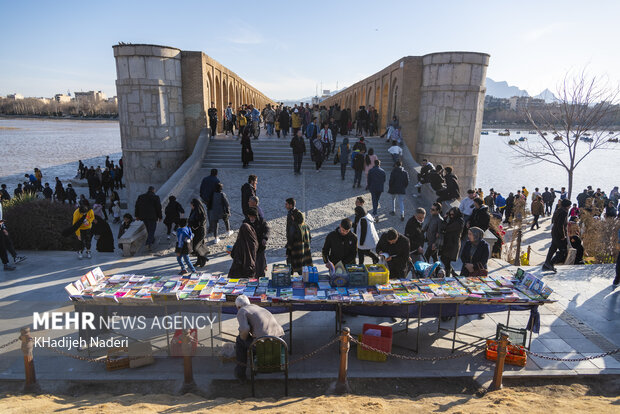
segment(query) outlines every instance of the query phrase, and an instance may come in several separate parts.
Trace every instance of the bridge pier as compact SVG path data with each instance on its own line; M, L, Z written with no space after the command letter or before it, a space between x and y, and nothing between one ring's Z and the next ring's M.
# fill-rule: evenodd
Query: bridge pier
M146 191L149 185L157 187L165 183L186 158L184 117L183 110L181 64L181 51L175 48L152 45L117 45L113 47L117 70L117 79L116 83L119 109L119 122L123 155L123 173L128 192L128 206L131 211L138 196Z

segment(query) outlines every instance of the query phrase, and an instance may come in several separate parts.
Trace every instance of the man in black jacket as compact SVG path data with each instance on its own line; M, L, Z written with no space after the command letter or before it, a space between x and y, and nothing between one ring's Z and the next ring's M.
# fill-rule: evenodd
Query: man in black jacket
M248 215L244 222L250 224L255 230L258 242L258 247L256 259L256 277L264 277L267 266L265 251L267 242L269 237L270 229L266 221L260 217L256 208L252 207L248 209Z
M560 250L561 256L566 257L567 249L566 228L568 213L568 211L571 205L571 201L567 199L563 199L560 206L553 215L553 224L551 233L552 239L551 243L545 262L542 267L543 270L547 270L557 272L552 262L552 259L557 250Z
M400 234L394 229L390 228L381 236L377 244L376 249L377 254L383 255L386 259L390 274L390 279L398 279L406 277L406 271L409 258L410 245L407 237Z
M481 198L478 197L474 199L474 209L469 219L467 224L467 228L477 227L485 231L489 228L490 219L490 215L488 207L486 206Z
M407 171L402 166L402 162L398 160L394 163L394 167L390 175L388 193L392 195L392 210L391 215L396 215L396 201L398 198L400 210L401 221L404 221L404 197L406 193L406 189L409 183L409 176Z
M209 108L207 112L209 120L209 124L211 131L211 136L215 138L217 131L217 126L218 118L217 109L214 102L211 102L211 108Z
M294 161L294 175L300 175L301 173L300 171L304 154L306 153L306 148L304 140L301 135L301 131L298 131L296 135L294 135L290 143L290 146L292 149Z
M147 234L146 245L148 250L150 251L154 242L154 235L156 228L157 221L161 221L162 217L162 209L160 199L155 193L155 187L150 186L147 192L139 196L135 205L135 219L143 221L147 230Z
M351 230L352 224L351 220L347 218L342 220L339 227L328 234L324 243L322 250L323 260L329 267L341 262L344 264L355 264L355 261L357 253L357 237Z
M249 209L250 208L249 204L249 200L251 196L256 196L257 180L257 176L252 174L248 178L248 182L244 184L241 188L241 194L242 210L245 217L247 218Z
M545 205L545 215L551 215L552 210L553 206L553 200L555 199L555 195L550 192L548 187L545 187L545 191L542 194L542 198Z
M438 197L437 202L442 202L446 201L460 198L460 189L458 184L458 180L457 175L453 174L452 167L447 166L449 167L445 167L445 178L446 187L442 187L442 189L438 191L436 189L436 193Z
M418 177L418 183L415 185L418 191L418 195L414 194L414 197L418 197L421 192L422 185L429 182L429 177L430 173L435 169L434 165L426 159L422 159L421 170L417 177Z
M442 189L443 187L444 180L442 174L443 170L443 166L441 165L437 165L434 170L429 173L428 177L428 181L434 191L438 191Z
M424 251L423 247L425 240L424 232L422 228L426 214L425 208L418 208L414 216L411 217L407 222L405 228L405 235L408 240L411 252L419 257L423 255Z

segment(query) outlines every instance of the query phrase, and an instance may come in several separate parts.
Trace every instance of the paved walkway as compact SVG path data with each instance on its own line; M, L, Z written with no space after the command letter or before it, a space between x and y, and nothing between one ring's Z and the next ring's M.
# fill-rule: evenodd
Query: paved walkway
M29 257L15 272L0 272L0 346L18 335L19 328L31 324L33 311L73 310L62 287L97 265L107 273L177 273L178 267L166 237L160 237L157 254L121 258L119 253L95 253L92 260L78 260L73 252L23 252ZM552 298L559 301L554 305L541 307L541 332L532 342L532 351L556 356L589 355L611 350L620 346L618 293L610 290L613 269L611 265L560 267L556 275L545 274L542 279L555 290ZM284 200L291 195L297 199L299 208L306 213L312 232L314 253L320 252L325 235L335 227L342 217L352 216L355 197L363 195L370 204L368 192L351 188L352 174L348 171L347 181L341 182L338 171L310 172L298 176L282 171L260 170L258 192L263 210L273 230L268 247L268 263L282 262L285 220ZM35 355L38 378L42 380L92 379L105 380L174 380L182 377L181 361L173 358L157 358L156 364L136 370L105 372L102 366L67 358L38 348ZM380 377L437 376L472 376L486 378L492 374L493 366L479 351L466 357L448 361L406 362L393 358L384 363L357 361L354 347L350 357L350 375ZM293 360L334 338L335 316L330 312L294 312ZM620 362L611 357L582 362L558 362L532 357L524 369L508 366L508 375L560 375L620 373ZM334 345L320 355L294 365L291 369L291 377L336 377L338 348ZM438 333L435 319L422 319L421 324L421 356L447 356L451 345L449 332ZM241 223L240 188L253 170L221 169L219 175L232 206L232 228L237 229ZM17 380L23 378L23 365L18 343L0 349L0 379ZM204 356L193 366L198 383L205 383L214 378L232 378L232 364L224 364L216 358ZM497 323L506 321L507 313L494 313L485 319L469 316L458 318L459 332L493 335ZM226 244L234 243L234 235L212 248L213 254L206 271L227 273L231 261L223 251ZM395 334L393 352L412 355L406 348L411 348L415 342L416 324L412 318L410 332ZM389 318L346 317L346 324L354 333L360 332L362 324L368 322L403 328L404 321L390 322ZM384 193L380 210L379 231L392 226L402 231L405 225L399 218L389 215L388 198ZM178 197L185 207L190 199L197 196L199 183L209 169L204 167ZM510 326L524 327L529 316L528 312L511 312ZM223 329L235 333L237 327L234 316L224 316ZM410 217L417 204L410 194L406 198L406 218ZM495 260L491 266L499 272L506 271L505 264ZM74 331L53 331L53 336L76 335ZM288 328L288 313L276 316ZM165 335L152 343L159 346L166 345ZM471 352L475 347L463 346L458 351ZM472 339L460 334L456 337L468 342ZM207 332L200 332L200 339L205 339Z

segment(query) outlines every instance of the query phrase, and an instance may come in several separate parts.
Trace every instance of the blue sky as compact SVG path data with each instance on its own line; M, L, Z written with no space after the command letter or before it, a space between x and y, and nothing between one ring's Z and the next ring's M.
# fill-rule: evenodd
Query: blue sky
M454 50L468 50L488 53L492 56L487 75L495 80L505 80L535 95L548 86L552 91L566 71L585 68L596 75L607 75L617 83L620 64L617 21L620 14L620 2L616 1L421 1L259 1L234 3L229 1L65 1L30 1L0 0L0 95L16 92L28 96L49 96L65 91L102 90L109 96L115 95L115 65L111 46L119 42L164 44L186 50L200 50L213 57L274 99L298 98L312 95L320 81L326 90L349 85L379 70L403 56Z

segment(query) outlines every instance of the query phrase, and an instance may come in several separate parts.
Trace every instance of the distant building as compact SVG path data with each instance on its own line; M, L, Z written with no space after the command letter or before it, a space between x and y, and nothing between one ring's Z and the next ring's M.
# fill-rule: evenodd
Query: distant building
M511 107L509 99L501 98L497 98L492 96L486 95L484 105L485 110L509 110Z
M544 108L546 104L544 99L537 98L533 98L526 96L518 97L514 96L509 99L510 103L510 109L518 111L522 111L527 109L532 110L539 110Z
M48 104L53 100L49 98L44 98L40 97L42 98L34 98L36 99L40 102L46 104Z
M63 94L57 94L54 96L54 100L59 103L67 103L71 101L71 96Z
M313 106L314 105L318 105L320 102L320 98L318 96L314 96L316 97L313 97L311 102Z
M8 94L6 98L12 100L23 100L24 98L24 96L20 94L16 93L12 94Z
M86 92L74 92L74 97L76 101L89 102L95 102L106 101L107 99L106 95L101 91L90 91Z
M118 104L118 100L117 96L113 96L115 97L111 97L107 99L107 102L111 103Z

